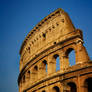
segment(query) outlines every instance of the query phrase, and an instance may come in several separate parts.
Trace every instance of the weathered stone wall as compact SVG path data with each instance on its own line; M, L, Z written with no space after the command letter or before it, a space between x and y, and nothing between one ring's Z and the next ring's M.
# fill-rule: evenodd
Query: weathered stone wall
M31 56L34 56L39 53L43 51L53 45L55 41L56 42L58 40L59 40L58 42L62 41L66 39L66 35L74 31L75 29L71 22L71 20L69 19L67 14L62 10L60 10L56 11L55 13L53 13L47 17L43 20L42 21L42 22L37 25L37 29L34 28L35 32L28 33L30 34L28 35L32 34L32 36L30 36L26 39L29 39L26 41L26 45L25 43L23 50L22 48L21 59L21 63L22 61L24 65L32 58L34 58ZM38 26L39 24L40 26L40 27Z
M18 80L19 88L19 92L62 92L69 92L72 90L71 87L71 82L75 83L77 85L76 88L78 91L76 92L85 92L84 89L79 89L82 87L79 85L83 85L83 83L81 84L80 80L83 76L85 78L81 79L84 81L86 78L86 76L91 76L92 78L92 73L90 72L92 68L92 63L88 61L90 60L86 50L84 46L83 45L83 40L82 31L74 27L67 13L65 12L61 9L58 9L46 17L37 25L32 30L27 36L24 41L21 48L20 53L21 57L20 62L20 72ZM69 61L69 54L73 49L75 52L75 59L76 63L74 66L70 66ZM56 67L57 57L59 57L60 68L59 71L56 71ZM77 91L72 91L75 92Z

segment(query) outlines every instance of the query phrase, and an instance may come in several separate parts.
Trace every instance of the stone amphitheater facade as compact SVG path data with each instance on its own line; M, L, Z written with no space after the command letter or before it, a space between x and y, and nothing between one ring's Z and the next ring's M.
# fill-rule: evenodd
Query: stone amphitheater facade
M47 16L36 25L28 34L23 42L23 43L20 50L20 73L18 78L19 92L92 92L92 63L87 53L86 49L83 45L83 37L82 32L80 29L76 29L72 23L67 13L63 10L59 8ZM70 66L69 61L69 54L73 49L75 52L75 58L76 64L72 66ZM56 64L57 60L56 60L59 56L59 61L60 65L59 66L60 68L57 72L56 67L57 67Z

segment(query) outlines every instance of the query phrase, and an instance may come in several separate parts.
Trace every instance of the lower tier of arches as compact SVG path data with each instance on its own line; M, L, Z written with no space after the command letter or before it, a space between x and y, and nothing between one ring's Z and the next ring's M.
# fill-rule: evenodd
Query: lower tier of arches
M19 92L92 92L92 86L91 88L92 84L92 64L90 61L89 64L86 64L85 67L79 68L80 69L76 69L72 71L72 70L62 74L63 73L57 73L53 75L50 75L45 79L39 81L39 80L36 82L32 84L28 84L25 86L21 86L19 90ZM78 66L78 65L75 67L80 67L81 65Z

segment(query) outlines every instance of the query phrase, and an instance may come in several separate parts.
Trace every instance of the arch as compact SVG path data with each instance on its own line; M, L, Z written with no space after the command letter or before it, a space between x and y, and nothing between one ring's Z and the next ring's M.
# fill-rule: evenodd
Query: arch
M54 57L56 61L56 71L60 70L60 59L58 54L55 54Z
M87 78L84 83L85 91L86 92L92 92L92 78Z
M70 66L72 66L76 64L76 63L75 50L72 48L68 48L65 53L65 54Z
M28 70L27 75L28 81L30 78L30 70Z
M52 92L60 92L60 90L58 86L54 86L56 87L53 87L52 91L53 90Z
M71 92L77 92L77 88L75 83L74 82L70 82L67 84L69 87L68 91Z
M44 89L42 92L46 92Z
M47 65L47 61L45 59L43 62L43 68L44 72L48 73L46 72L48 72Z
M35 71L38 71L38 67L36 65L34 68Z
M75 49L71 48L68 48L65 53L66 53L67 57L71 51Z
M46 60L42 60L39 64L38 66L39 70L38 73L38 77L39 79L45 77L46 76L48 71L47 68L47 61Z

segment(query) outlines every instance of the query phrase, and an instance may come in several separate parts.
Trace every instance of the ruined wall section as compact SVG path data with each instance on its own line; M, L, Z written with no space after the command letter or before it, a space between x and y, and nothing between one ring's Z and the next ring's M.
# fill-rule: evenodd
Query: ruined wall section
M83 45L83 40L82 31L78 29L75 29L67 13L65 12L61 9L58 9L46 17L35 27L29 33L25 39L22 45L20 52L21 57L20 62L20 73L18 78L19 92L67 92L71 92L71 90L66 88L70 88L69 87L68 83L72 81L76 84L78 84L78 92L87 92L85 91L81 91L81 89L84 90L83 87L83 82L81 82L81 80L86 81L85 80L89 74L89 77L92 76L92 67L92 62L91 62L85 47ZM74 51L75 57L75 65L71 66L70 64L69 55L72 51ZM55 91L55 87L56 88L60 89L60 91ZM57 67L57 60L59 57L58 63L59 63ZM59 66L59 70L57 72L57 69Z
M24 45L21 52L20 67L20 72L21 70L28 62L29 61L38 54L45 50L46 49L56 44L57 43L64 41L67 37L67 34L72 33L74 33L75 29L67 13L66 14L63 10L59 9L58 10L52 13L46 17L35 27L34 28L28 35L26 38L26 39L23 44L24 44ZM69 39L69 36L68 37Z

